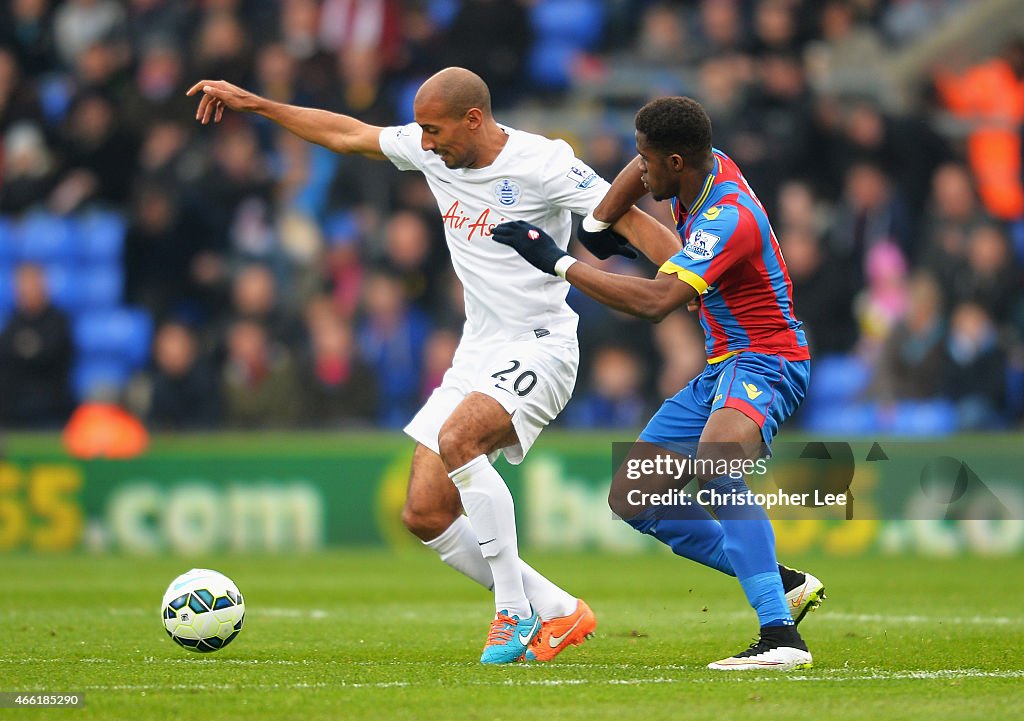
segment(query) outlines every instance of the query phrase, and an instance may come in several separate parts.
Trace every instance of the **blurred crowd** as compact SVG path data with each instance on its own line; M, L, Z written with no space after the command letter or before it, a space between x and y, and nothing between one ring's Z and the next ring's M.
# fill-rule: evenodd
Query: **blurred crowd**
M1024 124L1024 44L1011 42L987 58L928 71L909 109L891 110L880 82L889 60L971 5L955 0L692 0L685 2L558 0L422 0L7 0L0 11L0 415L6 427L58 426L83 399L110 392L154 429L403 426L451 363L464 316L461 288L449 265L437 205L418 173L399 173L389 163L331 154L254 117L227 114L220 125L199 126L187 89L201 78L224 78L276 100L324 108L380 125L410 122L412 94L425 77L448 64L470 67L489 81L499 122L539 102L573 113L574 87L627 66L653 78L640 99L659 94L666 70L710 111L717 146L735 158L770 213L793 279L797 315L804 321L818 362L803 425L820 430L857 430L849 419L864 418L865 432L904 408L938 414L937 429L986 429L1019 425L1024 401L1024 200L1021 141ZM679 311L656 327L618 315L573 292L569 299L581 316L582 369L576 395L559 421L563 427L637 429L662 399L680 389L703 365L703 339L692 315ZM77 218L99 209L123 220L118 304L144 310L152 325L139 359L112 383L94 383L81 356L85 307L52 298L52 257L30 262L11 249L26 218ZM632 156L632 128L609 117L570 137L581 156L610 180ZM545 28L555 16L598 28L568 49ZM652 266L608 263L621 271L651 274Z

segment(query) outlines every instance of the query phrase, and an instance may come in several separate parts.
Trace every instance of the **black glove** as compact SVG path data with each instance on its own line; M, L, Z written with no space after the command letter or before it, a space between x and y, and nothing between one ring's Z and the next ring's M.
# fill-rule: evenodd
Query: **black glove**
M610 228L595 232L585 230L581 225L577 232L577 238L584 247L597 258L604 260L616 254L635 260L638 256L636 252L628 243L627 239Z
M492 240L511 247L528 262L541 271L552 275L556 275L554 268L556 263L563 257L568 254L557 246L551 236L539 228L524 221L520 220L507 222L497 225L492 231Z

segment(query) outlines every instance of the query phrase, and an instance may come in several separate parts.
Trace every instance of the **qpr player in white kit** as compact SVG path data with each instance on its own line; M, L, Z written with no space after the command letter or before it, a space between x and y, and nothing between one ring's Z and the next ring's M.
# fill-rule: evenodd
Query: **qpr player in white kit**
M464 287L467 318L451 370L404 430L417 442L402 522L446 563L494 592L496 613L490 625L480 662L546 661L593 634L597 619L587 604L558 587L519 558L513 500L506 483L491 464L502 452L511 463L520 463L543 428L556 417L571 397L578 369L577 316L565 302L569 284L529 266L513 249L490 241L492 227L508 220L524 220L545 229L564 250L571 232L571 212L586 216L601 200L610 186L578 158L567 143L501 126L491 116L489 90L481 78L463 68L448 68L426 80L414 99L414 123L399 127L377 128L347 116L269 101L224 81L199 81L188 94L202 93L196 117L203 123L219 121L225 108L261 114L304 139L332 150L390 160L398 169L422 171L441 211L453 266ZM654 258L670 257L679 247L674 233L633 207L614 228ZM619 248L591 248L600 256L629 252Z

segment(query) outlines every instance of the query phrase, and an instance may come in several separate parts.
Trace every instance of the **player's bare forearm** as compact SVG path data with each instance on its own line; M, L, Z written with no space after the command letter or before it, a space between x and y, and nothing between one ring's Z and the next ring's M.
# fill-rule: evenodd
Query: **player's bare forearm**
M257 114L267 118L304 140L318 144L335 152L347 154L360 154L377 158L384 158L379 142L379 135L381 128L369 125L349 116L318 109L302 107L269 100L225 81L202 80L196 84L186 93L191 96L202 93L196 117L203 124L221 121L224 109Z
M660 273L653 279L649 279L606 272L578 260L570 266L565 275L566 280L588 296L614 309L654 322L659 322L672 311L686 304L698 294L695 289L671 275Z
M268 101L257 112L303 139L323 146L332 151L345 154L358 154L379 158L383 158L379 143L380 128L368 125L352 117L323 110Z
M641 180L641 173L639 167L639 155L623 168L614 180L604 198L592 212L593 217L600 221L615 224L641 198L648 192Z
M680 251L682 247L677 233L670 230L663 224L653 217L636 207L630 207L614 226L613 229L628 239L631 244L638 249L648 258L659 266Z

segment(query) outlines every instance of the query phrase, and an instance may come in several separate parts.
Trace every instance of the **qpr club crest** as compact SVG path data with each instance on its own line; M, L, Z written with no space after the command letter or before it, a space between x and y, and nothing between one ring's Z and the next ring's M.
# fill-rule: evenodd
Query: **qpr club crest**
M493 188L494 194L498 202L503 206L509 207L516 205L520 198L522 190L518 184L508 178L504 178L496 183Z

